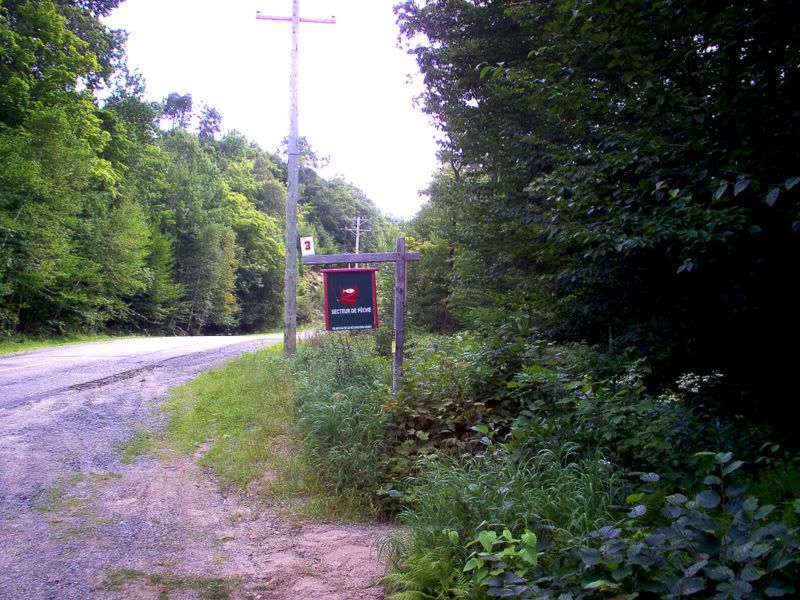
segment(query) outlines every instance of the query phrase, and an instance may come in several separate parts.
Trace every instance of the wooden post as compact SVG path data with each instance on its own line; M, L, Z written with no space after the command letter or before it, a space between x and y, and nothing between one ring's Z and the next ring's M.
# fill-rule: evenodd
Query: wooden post
M288 144L288 175L287 196L285 212L285 275L284 298L284 355L293 356L296 351L296 301L297 279L297 210L299 179L298 118L298 87L299 61L298 57L299 33L299 0L293 0L292 7L291 37L290 86L290 130Z
M406 265L405 238L399 236L396 243L395 284L394 321L395 341L395 352L393 358L393 382L392 387L394 394L399 391L402 379L405 331L404 324L406 289Z

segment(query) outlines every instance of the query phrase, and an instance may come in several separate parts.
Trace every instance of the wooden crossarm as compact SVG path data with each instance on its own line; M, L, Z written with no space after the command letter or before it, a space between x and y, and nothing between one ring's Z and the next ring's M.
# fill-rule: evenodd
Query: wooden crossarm
M398 258L397 252L390 252L386 253L371 253L320 255L305 256L302 260L304 265L315 265L345 263L369 263L396 262ZM405 252L403 255L406 261L419 261L419 252Z

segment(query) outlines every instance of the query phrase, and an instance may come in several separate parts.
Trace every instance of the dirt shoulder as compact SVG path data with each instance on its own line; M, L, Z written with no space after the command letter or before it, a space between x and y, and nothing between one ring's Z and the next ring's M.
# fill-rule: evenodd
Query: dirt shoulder
M264 344L260 342L208 352L171 362L169 369L158 369L96 388L68 391L44 400L2 411L0 422L0 538L4 539L0 562L0 598L273 598L368 599L384 597L376 582L382 573L375 546L387 529L380 525L334 524L299 519L271 507L253 495L223 492L211 477L188 458L176 455L144 456L128 466L120 462L121 447L137 430L164 426L156 409L169 387L180 384L246 350Z

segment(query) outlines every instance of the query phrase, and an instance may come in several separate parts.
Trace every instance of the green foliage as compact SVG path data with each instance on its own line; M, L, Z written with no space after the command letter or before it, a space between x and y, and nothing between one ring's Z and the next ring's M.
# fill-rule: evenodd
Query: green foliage
M374 356L371 336L344 333L319 336L306 343L299 349L295 367L295 400L298 428L301 434L304 459L318 475L325 489L340 499L340 511L347 513L376 513L381 511L379 492L385 484L385 472L389 449L385 444L381 403L389 395L391 372L388 361Z
M380 580L390 593L388 600L455 600L468 598L468 581L461 568L463 550L459 543L460 538L455 531L445 529L443 533L447 542L434 547L430 550L413 554L402 561L400 569L387 575Z
M504 528L499 536L493 529L481 530L477 537L467 544L467 548L478 545L481 547L469 555L463 571L471 574L471 583L478 593L490 597L505 597L522 598L531 597L528 581L538 563L537 544L537 536L527 529L516 539L508 528Z
M625 360L580 344L564 345L524 337L529 333L524 320L500 327L495 338L464 334L447 340L424 339L408 366L408 378L398 399L385 405L385 426L395 454L388 463L412 475L395 490L405 505L400 521L408 528L407 541L394 547L394 588L424 595L409 597L530 597L616 597L639 593L679 596L695 588L698 595L725 597L788 593L800 555L795 522L797 475L793 456L763 442L769 430L726 417L713 400L724 381L719 374L685 374L659 396L647 390L648 369L641 360ZM727 480L738 472L757 483L755 490L768 504L743 496L744 486ZM523 550L526 530L536 534L536 559ZM756 470L733 458L732 449L748 460L758 459L767 468ZM751 561L734 558L734 551L759 546ZM452 578L460 563L471 578L468 582ZM725 450L714 455L701 451L711 444ZM453 544L443 530L472 544ZM715 461L715 472L706 476L708 460ZM630 481L645 482L642 489Z
M465 434L470 433L470 428L483 417L485 404L471 395L466 378L466 352L460 339L423 338L409 344L409 359L405 366L402 392L387 402L384 408L387 418L387 431L399 446L398 452L412 459L417 455L430 453L435 447L458 449ZM400 475L408 470L409 464L399 464L397 470Z
M104 330L141 330L191 334L265 330L280 323L283 280L283 234L286 164L233 131L217 141L222 117L215 109L203 104L196 135L187 130L194 115L191 94L170 93L161 103L145 101L143 80L124 67L124 32L109 30L100 19L118 5L117 0L90 2L40 0L4 3L0 7L0 171L0 334L38 335ZM342 179L326 180L304 167L301 224L319 238L318 248L338 252L351 246L343 225L356 214L370 217L372 231L363 244L367 250L386 250L396 229L387 222L364 194ZM92 94L103 84L111 92L103 104ZM172 130L161 129L171 121Z
M475 312L494 311L508 323L519 317L529 318L545 337L607 345L611 351L632 346L652 363L654 377L667 382L682 372L723 371L730 385L725 411L781 421L783 391L791 387L791 363L776 340L792 343L800 329L798 314L782 289L800 254L796 94L800 32L795 7L778 0L757 6L740 0L723 4L601 0L587 2L407 1L397 5L398 21L425 78L424 108L444 131L441 156L446 166L429 188L430 204L411 226L419 244L439 256L435 264L420 264L415 277L426 286L420 295L431 305L415 307L414 321L427 328L448 328L453 318L473 328ZM426 321L426 309L441 321Z
M537 566L540 538L545 548L559 547L590 533L613 516L619 482L610 465L597 456L587 459L579 457L575 445L536 453L513 451L501 445L475 457L465 456L459 459L432 457L422 460L412 485L407 508L401 515L401 522L409 528L407 545L395 548L396 574L388 579L396 588L427 593L430 598L513 596L516 587L526 583L530 568Z
M324 321L323 308L324 304L323 295L322 277L320 273L311 270L303 271L302 277L298 280L297 313L297 320L299 324L316 324Z
M704 480L705 487L691 498L681 493L667 495L663 512L669 522L666 526L655 528L639 525L637 521L644 511L644 505L636 505L619 527L605 527L571 550L569 557L556 559L559 570L540 580L541 592L574 594L579 597L648 593L674 598L692 595L701 597L736 598L781 597L794 594L800 560L800 538L798 532L770 519L774 506L761 506L755 497L744 495L744 486L733 482L731 476L742 463L732 460L731 453L704 453L714 458L715 468Z
M451 529L469 539L486 523L502 523L513 531L535 530L542 539L572 539L595 530L612 515L612 508L620 491L620 483L610 464L599 456L581 457L575 445L566 444L561 447L540 450L534 453L514 451L505 446L493 447L476 457L449 459L437 456L423 459L417 474L411 480L409 508L401 516L402 522L412 528L416 547L424 547L436 540L442 528Z

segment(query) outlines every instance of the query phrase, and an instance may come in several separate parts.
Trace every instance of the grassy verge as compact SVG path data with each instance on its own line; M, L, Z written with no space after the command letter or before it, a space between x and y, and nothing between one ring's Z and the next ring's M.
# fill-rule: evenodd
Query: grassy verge
M297 510L319 515L329 515L336 503L325 496L303 460L298 446L293 398L294 385L292 363L282 357L282 344L276 344L258 352L247 354L176 389L163 407L171 418L165 435L166 441L185 453L197 455L199 464L211 468L222 484L244 488L254 482L264 495ZM146 451L152 445L145 434L137 437L125 450L124 457L129 460L142 450Z
M9 353L33 350L42 348L89 342L109 341L124 338L134 338L143 336L129 335L115 335L93 334L84 335L73 334L51 338L31 338L23 336L16 336L0 339L0 355Z

